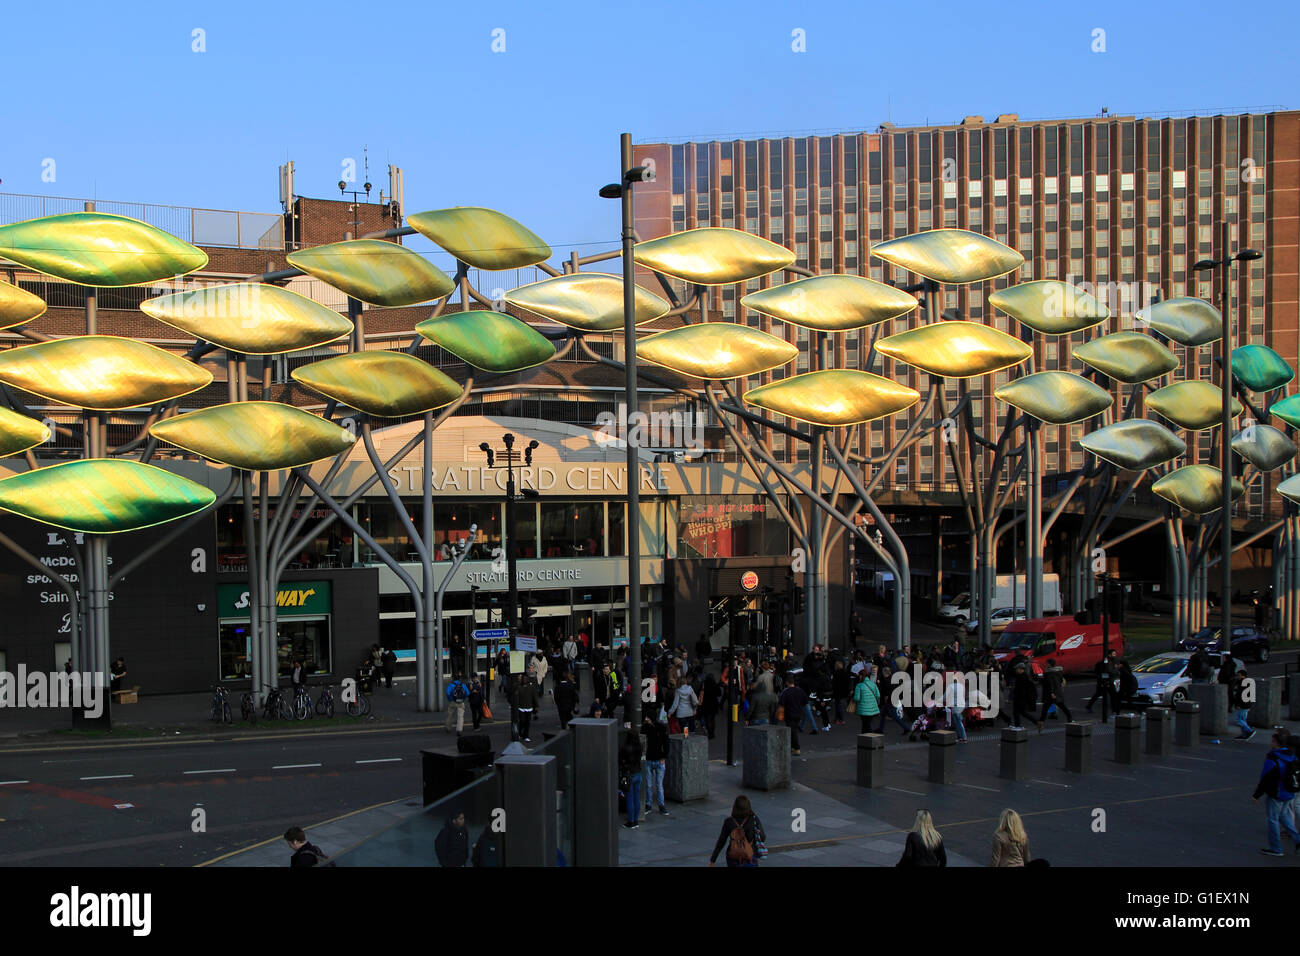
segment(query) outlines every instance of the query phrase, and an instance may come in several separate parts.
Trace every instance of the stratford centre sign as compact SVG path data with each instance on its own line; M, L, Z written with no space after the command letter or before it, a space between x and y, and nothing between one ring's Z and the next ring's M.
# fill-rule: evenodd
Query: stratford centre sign
M626 465L594 464L544 465L519 468L516 473L519 486L543 494L621 494L626 492ZM507 470L465 463L461 464L434 465L431 471L431 484L434 493L503 494L507 486ZM390 469L389 476L400 493L417 494L423 491L420 476L424 466L415 462ZM640 491L651 494L672 491L665 468L658 464L641 464L640 469Z

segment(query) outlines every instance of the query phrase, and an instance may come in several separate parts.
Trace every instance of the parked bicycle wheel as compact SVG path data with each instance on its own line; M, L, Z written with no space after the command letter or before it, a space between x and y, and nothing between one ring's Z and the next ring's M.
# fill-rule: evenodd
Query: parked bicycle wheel
M214 697L211 703L210 714L210 721L215 722L220 722L221 718L221 708L219 698Z
M302 695L298 695L295 699L294 706L294 715L297 720L306 720L311 712L309 699Z
M292 720L294 717L293 709L288 700L282 695L279 699L279 718L283 720Z
M315 702L315 714L333 716L333 710L332 699L328 693L323 693L319 699Z
M361 715L364 716L370 714L371 710L370 700L366 697L362 696L359 699L361 706Z
M229 724L233 723L231 708L228 700L222 700L222 719L225 724Z
M256 707L252 700L251 695L245 694L241 699L241 719L252 723L256 723L257 715Z

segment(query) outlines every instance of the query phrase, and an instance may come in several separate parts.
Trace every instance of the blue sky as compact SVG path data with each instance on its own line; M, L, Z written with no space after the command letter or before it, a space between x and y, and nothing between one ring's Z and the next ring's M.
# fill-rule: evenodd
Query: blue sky
M300 195L335 197L343 161L369 147L371 182L386 190L388 162L404 167L407 212L450 205L485 205L506 211L537 231L559 252L617 245L617 203L597 198L596 189L617 174L618 134L627 129L637 141L872 129L887 118L901 126L1013 111L1027 118L1136 113L1146 115L1300 106L1294 51L1300 15L1294 2L1144 4L1136 3L893 3L669 2L263 3L10 4L2 18L5 101L0 149L0 191L277 212L276 166L293 158ZM45 159L55 159L55 182L41 181ZM803 30L807 52L792 51L794 30ZM505 52L493 52L493 30L504 30ZM195 30L202 30L207 52L193 52ZM1093 52L1097 29L1104 30L1105 52Z

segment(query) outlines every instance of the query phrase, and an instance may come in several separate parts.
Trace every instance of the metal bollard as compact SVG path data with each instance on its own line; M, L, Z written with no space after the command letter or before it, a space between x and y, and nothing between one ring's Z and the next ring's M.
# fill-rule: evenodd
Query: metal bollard
M954 731L930 731L929 736L929 781L933 783L946 784L952 783L954 777L956 736Z
M1092 751L1091 742L1092 722L1069 722L1066 727L1065 771L1082 774L1090 773Z
M884 770L883 763L884 735L875 732L857 735L857 786L871 788L884 786Z
M1116 715L1115 726L1115 761L1124 764L1136 764L1140 762L1140 747L1141 715L1133 713L1124 713Z
M1147 731L1145 751L1147 755L1166 756L1171 752L1171 740L1172 712L1166 708L1160 707L1154 707L1147 710L1146 714L1147 724Z
M1182 700L1175 704L1175 742L1178 747L1197 747L1199 743L1200 729L1200 706L1196 701Z
M1012 780L1022 780L1027 776L1028 733L1025 729L1014 730L1010 728L1005 728L1001 731L1000 748L1000 778Z

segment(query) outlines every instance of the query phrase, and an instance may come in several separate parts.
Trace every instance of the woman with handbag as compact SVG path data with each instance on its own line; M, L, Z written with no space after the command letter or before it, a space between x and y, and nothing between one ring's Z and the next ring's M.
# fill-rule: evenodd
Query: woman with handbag
M880 709L880 692L870 673L871 665L865 666L862 679L854 690L852 700L849 706L849 713L858 715L860 719L860 733L870 733L876 724Z

